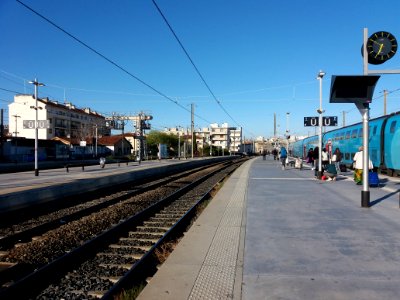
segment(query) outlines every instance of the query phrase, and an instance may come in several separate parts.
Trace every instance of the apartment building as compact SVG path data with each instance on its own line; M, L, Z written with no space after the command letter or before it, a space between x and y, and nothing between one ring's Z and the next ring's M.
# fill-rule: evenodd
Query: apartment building
M241 127L239 128L232 127L229 132L230 138L230 145L229 150L231 154L234 154L243 152L242 132L242 128Z
M220 125L216 123L212 123L209 128L199 128L195 130L197 146L198 149L203 148L204 144L208 145L215 149L218 149L222 151L228 151L232 154L239 153L243 152L242 141L242 128L229 127L227 122ZM178 134L182 137L187 137L190 144L191 138L191 133L189 129L185 129L181 127L179 128L166 128L165 131L166 133L178 135Z
M35 138L35 128L36 112L37 110L38 130L38 139L49 140L55 137L64 137L73 140L84 140L91 138L106 136L111 134L111 128L106 126L106 122L105 117L89 108L80 109L69 103L61 104L56 101L52 101L47 98L38 99L36 108L36 101L32 95L15 95L13 103L9 104L9 133L15 137L24 137L30 139Z

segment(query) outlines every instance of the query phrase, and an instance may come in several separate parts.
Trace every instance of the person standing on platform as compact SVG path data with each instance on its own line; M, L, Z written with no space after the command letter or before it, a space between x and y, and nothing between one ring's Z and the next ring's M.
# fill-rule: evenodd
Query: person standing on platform
M336 165L335 166L337 171L338 174L340 171L340 163L342 159L342 154L339 149L340 148L336 148L333 155L332 156L331 162Z
M278 152L276 148L275 147L272 151L273 157L274 155L274 160L277 160Z
M285 147L281 147L280 152L280 158L282 165L282 170L285 170L286 161L287 157L287 151Z
M314 168L313 168L315 176L316 177L318 176L319 160L319 151L320 151L318 146L316 147L315 147L313 152L314 164Z
M360 148L359 146L359 151L355 154L353 159L354 163L353 162L354 170L354 180L357 185L361 185L362 184L363 176L363 146L361 146ZM371 160L369 158L369 168L370 170L374 168L373 167Z
M307 154L306 162L311 164L312 168L314 168L314 161L313 148L310 148Z
M329 157L326 149L324 147L322 150L322 166L325 168L329 163Z

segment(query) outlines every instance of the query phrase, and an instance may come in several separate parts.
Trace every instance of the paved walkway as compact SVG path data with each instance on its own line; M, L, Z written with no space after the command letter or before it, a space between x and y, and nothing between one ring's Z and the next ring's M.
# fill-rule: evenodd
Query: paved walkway
M336 182L319 181L313 178L313 173L310 169L300 170L289 168L283 171L277 162L268 157L265 162L260 158L251 160L238 169L223 187L140 295L138 299L243 299L247 300L266 299L400 299L400 214L399 201L400 181L381 177L384 187L371 189L371 208L361 208L361 187L354 184L350 176L340 176Z

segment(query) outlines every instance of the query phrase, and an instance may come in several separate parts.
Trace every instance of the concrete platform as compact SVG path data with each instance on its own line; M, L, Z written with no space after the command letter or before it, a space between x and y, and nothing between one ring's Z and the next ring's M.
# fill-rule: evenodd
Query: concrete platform
M54 169L40 170L39 176L34 176L34 171L4 174L0 174L0 215L5 213L34 205L40 203L42 204L62 197L71 196L84 192L94 191L94 190L141 179L159 176L166 176L172 173L186 170L203 165L224 160L233 159L233 157L212 157L214 158L178 160L145 161L140 164L136 163L107 164L103 170L99 165L90 166L69 168L67 173L66 169Z
M361 208L361 187L354 184L351 173L340 175L337 181L320 181L315 179L310 168L299 170L292 168L281 170L279 163L268 156L265 162L260 157L243 164L224 185L138 298L142 300L157 299L250 299L400 299L400 213L399 202L400 180L381 176L383 187L371 189L371 208Z

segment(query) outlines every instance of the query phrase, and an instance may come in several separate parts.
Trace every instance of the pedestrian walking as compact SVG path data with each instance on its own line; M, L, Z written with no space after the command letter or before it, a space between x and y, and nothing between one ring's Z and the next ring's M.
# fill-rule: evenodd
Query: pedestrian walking
M281 147L279 154L280 154L280 158L282 165L282 170L285 170L287 155L287 151L285 147Z

